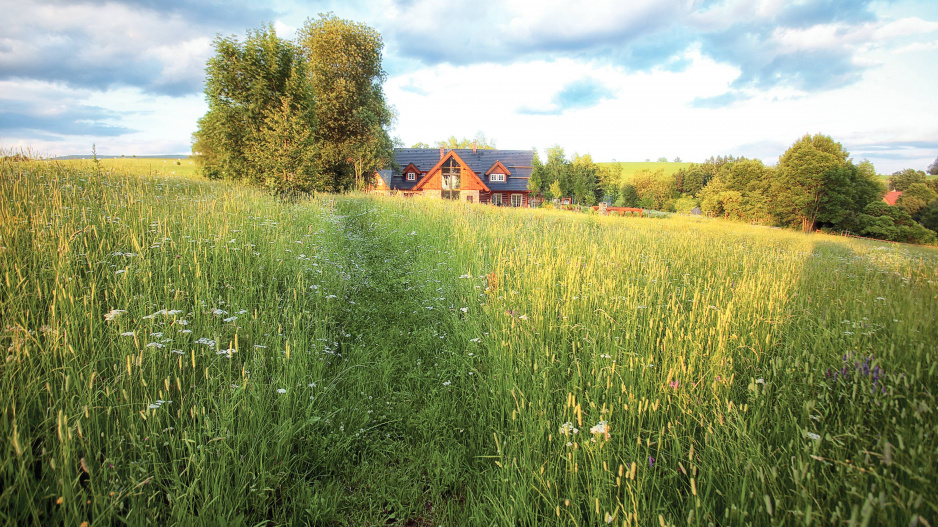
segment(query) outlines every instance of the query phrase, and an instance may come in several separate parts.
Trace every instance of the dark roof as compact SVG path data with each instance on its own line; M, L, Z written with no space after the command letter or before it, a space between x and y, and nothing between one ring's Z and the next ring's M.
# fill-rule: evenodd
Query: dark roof
M446 149L444 155L453 150L492 191L514 191L527 190L528 179L532 173L533 150L492 150ZM432 169L440 160L440 149L403 148L395 150L395 161L402 169L412 162L420 170L425 173ZM498 160L511 172L504 182L490 182L485 174ZM400 174L394 174L391 178L379 173L391 188L408 190L420 181L409 182Z

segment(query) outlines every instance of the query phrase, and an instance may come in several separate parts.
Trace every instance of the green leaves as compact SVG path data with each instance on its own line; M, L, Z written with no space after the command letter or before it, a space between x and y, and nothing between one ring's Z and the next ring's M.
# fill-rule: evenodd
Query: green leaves
M199 129L193 136L193 151L204 175L212 179L242 180L280 194L301 191L336 191L363 185L364 176L391 163L393 147L386 130L393 120L393 111L385 104L381 83L385 77L381 64L382 37L374 30L362 24L339 19L330 14L306 22L296 43L278 38L272 26L249 31L243 43L234 37L218 37L214 42L215 54L207 63L205 92L209 107L208 113L199 120Z
M210 110L199 122L199 130L193 135L193 151L206 177L246 181L280 193L292 190L308 190L315 167L311 154L312 144L308 137L315 129L312 92L306 80L306 65L300 50L291 43L278 38L272 26L248 32L244 43L233 37L217 37L214 44L216 53L208 62L205 91Z
M383 42L379 33L367 25L339 18L331 13L307 21L299 32L298 43L307 57L309 82L315 95L315 116L319 126L315 137L316 155L320 169L328 179L333 190L364 186L365 175L389 165L393 157L393 145L387 132L394 118L393 110L385 103L382 84L387 76L381 65Z

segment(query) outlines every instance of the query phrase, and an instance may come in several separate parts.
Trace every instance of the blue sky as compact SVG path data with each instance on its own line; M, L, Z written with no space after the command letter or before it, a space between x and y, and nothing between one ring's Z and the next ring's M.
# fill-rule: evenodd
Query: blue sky
M844 144L856 161L870 159L881 174L911 167L923 170L938 154L938 1L801 0L594 0L586 3L552 0L370 0L255 3L247 1L119 0L106 2L73 0L0 1L6 21L0 33L0 149L29 149L43 155L89 154L93 143L100 154L137 155L188 153L196 121L206 110L202 88L204 67L216 35L243 35L246 29L273 22L281 37L290 38L306 19L328 11L375 27L384 37L385 94L399 115L393 134L407 145L482 132L502 148L539 148L560 144L569 153L591 154L596 161L639 161L664 157L698 162L712 155L743 155L773 164L789 145L806 133L825 133Z

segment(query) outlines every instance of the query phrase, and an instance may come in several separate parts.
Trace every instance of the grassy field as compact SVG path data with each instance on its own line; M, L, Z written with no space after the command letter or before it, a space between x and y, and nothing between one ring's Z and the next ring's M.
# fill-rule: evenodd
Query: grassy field
M160 176L178 176L190 178L198 177L198 168L193 159L189 158L180 159L170 158L142 158L126 157L124 158L107 158L99 159L99 170L105 173L126 174L136 174ZM87 171L93 171L95 166L93 160L87 159L76 159L72 160L47 160L46 163L55 164L65 167Z
M601 166L610 166L618 164L621 168L621 174L623 178L627 180L632 178L638 171L646 170L654 173L661 170L664 176L670 176L682 168L688 167L693 163L659 162L619 162L617 163L606 162L602 163L596 163Z
M3 164L0 181L0 345L6 352L0 371L2 453L0 457L0 523L10 524L451 525L938 525L938 423L935 389L938 384L938 251L688 218L620 218L357 195L284 202L250 189L180 177L46 163Z

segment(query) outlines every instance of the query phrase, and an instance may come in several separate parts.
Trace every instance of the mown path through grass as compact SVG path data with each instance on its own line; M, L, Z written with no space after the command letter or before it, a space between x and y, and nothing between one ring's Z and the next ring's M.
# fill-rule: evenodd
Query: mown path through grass
M476 426L470 426L479 410L475 383L454 382L471 376L471 358L465 354L464 333L456 328L466 320L458 302L447 257L432 240L405 228L407 221L391 224L388 217L376 214L368 201L341 200L337 209L337 252L343 255L343 274L347 284L338 323L343 375L335 383L336 394L344 394L345 403L332 418L350 441L345 460L334 460L334 466L345 467L341 476L349 494L343 498L346 505L365 506L358 521L386 522L405 519L427 525L462 516L481 453Z

